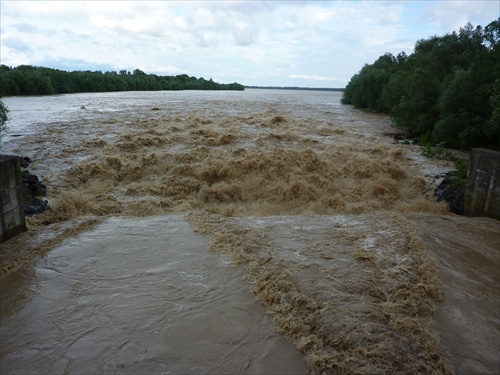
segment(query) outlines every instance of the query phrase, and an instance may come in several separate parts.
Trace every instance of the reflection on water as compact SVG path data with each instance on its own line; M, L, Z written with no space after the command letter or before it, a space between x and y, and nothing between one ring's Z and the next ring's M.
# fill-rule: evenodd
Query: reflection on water
M37 373L192 373L306 373L305 365L297 350L289 343L272 332L270 320L242 283L240 268L229 267L227 256L207 251L209 238L193 232L180 215L141 219L111 218L90 232L67 240L44 259L38 260L34 268L27 267L2 280L2 298L1 353L2 373L16 374Z
M14 373L39 372L79 373L84 372L174 373L182 372L289 373L306 371L299 350L311 373L499 373L498 348L499 326L498 227L494 221L463 218L449 214L445 205L434 202L435 174L452 169L450 162L424 160L417 146L397 146L380 134L392 130L388 117L360 111L340 104L340 92L248 90L241 92L140 92L63 95L55 97L4 98L13 116L3 150L32 157L31 172L40 176L49 189L50 210L28 219L29 231L0 246L1 303L1 371ZM181 217L184 213L193 227L211 237L193 233ZM271 326L295 345L273 335ZM270 317L254 301L256 295ZM45 258L35 258L52 248ZM229 263L243 264L234 269ZM255 296L246 291L249 285Z

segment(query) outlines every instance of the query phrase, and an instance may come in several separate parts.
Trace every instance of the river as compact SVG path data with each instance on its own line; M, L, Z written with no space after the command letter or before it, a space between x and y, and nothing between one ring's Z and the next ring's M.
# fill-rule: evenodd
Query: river
M422 158L418 146L396 144L382 133L394 131L387 116L364 112L341 104L339 92L247 89L243 92L150 92L88 93L53 96L3 98L12 118L1 150L32 158L29 170L41 177L48 188L49 211L26 219L30 231L0 245L1 319L0 368L2 373L244 373L248 374L303 373L418 373L499 374L500 262L500 230L497 221L485 218L466 218L449 213L445 204L435 202L433 190L439 181L435 175L453 169L452 163Z

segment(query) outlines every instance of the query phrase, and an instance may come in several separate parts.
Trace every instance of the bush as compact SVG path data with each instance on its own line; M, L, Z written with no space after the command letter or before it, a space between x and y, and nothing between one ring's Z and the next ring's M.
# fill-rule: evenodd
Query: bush
M1 99L0 100L0 150L1 148L1 143L2 137L7 128L6 124L9 120L9 118L8 114L9 110L5 105Z

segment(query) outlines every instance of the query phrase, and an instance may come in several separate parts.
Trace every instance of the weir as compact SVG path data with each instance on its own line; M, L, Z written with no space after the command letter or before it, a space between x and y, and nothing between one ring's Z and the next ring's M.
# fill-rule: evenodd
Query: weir
M0 210L1 214L0 221L0 243L4 242L13 237L27 230L25 222L25 218L22 203L22 192L21 173L19 157L11 155L0 155Z
M464 214L467 216L484 216L500 220L500 152L487 149L472 149L471 151L467 182L464 201Z

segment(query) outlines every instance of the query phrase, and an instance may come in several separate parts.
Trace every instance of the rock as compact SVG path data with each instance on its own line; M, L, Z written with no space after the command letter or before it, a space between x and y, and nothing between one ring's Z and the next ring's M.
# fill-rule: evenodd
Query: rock
M452 173L450 172L445 174L443 181L438 185L434 192L434 196L436 196L438 201L444 201L448 204L450 211L456 214L463 215L464 213L464 202L465 186L461 185L457 185L453 183L452 177Z
M393 138L395 142L393 143L397 144L408 145L419 144L419 138L415 135L411 133L405 132L400 132L398 133L394 132L386 132L382 133L382 135L387 137L391 137Z
M19 157L21 167L26 168L31 164L31 159L28 157Z
M38 198L34 198L33 201L33 202L36 206L41 207L44 209L47 207L48 203L48 201L47 200L43 200Z
M448 173L440 173L436 175L433 177L436 179L444 178L448 176L450 174Z
M43 184L39 180L38 176L31 174L28 170L24 170L22 174L23 198L24 212L26 216L31 216L35 214L40 214L46 209L48 205L48 201L38 198L47 194L47 187ZM28 166L31 161L27 158L20 158L20 160L27 159Z
M44 210L45 209L41 206L24 206L24 212L26 216L31 216L35 214L39 214L43 212Z
M36 175L32 174L28 171L24 171L22 177L22 183L24 188L28 191L31 196L36 197L34 196L46 195L47 190L46 186L41 183Z

